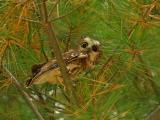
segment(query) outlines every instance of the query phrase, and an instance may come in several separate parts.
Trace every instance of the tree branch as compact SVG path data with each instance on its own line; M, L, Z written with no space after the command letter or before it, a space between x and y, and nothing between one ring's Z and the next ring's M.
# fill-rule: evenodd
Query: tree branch
M13 83L15 86L19 91L24 98L26 102L29 106L37 118L39 120L45 120L42 116L38 110L38 109L33 103L30 99L29 95L25 92L23 87L19 82L9 70L4 66L3 65L3 70L10 76L13 81Z
M37 0L38 5L40 13L41 19L42 22L47 35L49 40L51 41L53 49L53 51L57 60L58 64L60 68L60 69L63 79L66 89L66 91L69 95L73 95L73 96L76 100L76 101L78 104L77 100L78 101L77 97L74 91L74 89L71 82L70 77L67 71L66 65L62 57L62 56L58 43L58 41L54 32L52 26L51 22L48 20L48 16L47 11L45 0ZM70 94L71 93L73 94Z
M150 113L149 114L146 118L145 120L159 120L160 116L160 106L158 106Z

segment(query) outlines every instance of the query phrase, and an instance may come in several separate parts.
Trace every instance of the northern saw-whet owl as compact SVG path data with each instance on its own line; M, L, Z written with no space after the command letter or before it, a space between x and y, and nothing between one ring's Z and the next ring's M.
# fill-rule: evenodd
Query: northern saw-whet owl
M77 74L81 73L87 69L91 69L94 66L100 55L100 45L99 41L92 39L89 37L84 37L82 38L81 39L80 44L77 49L74 50L72 49L68 51L63 54L63 58L66 64L67 69L71 79L72 81ZM49 62L32 66L32 75L30 79L26 82L26 85L27 87L33 84L42 84L47 82L53 84L59 84L64 85L63 83L63 79L61 74L60 69L56 60L57 59L54 59L50 61Z

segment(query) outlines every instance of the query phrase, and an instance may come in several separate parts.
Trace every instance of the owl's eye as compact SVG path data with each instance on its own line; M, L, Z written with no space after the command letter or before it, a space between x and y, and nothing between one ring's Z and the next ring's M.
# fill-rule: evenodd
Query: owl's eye
M81 47L84 48L85 48L89 45L87 44L89 43L86 42L82 43Z
M94 45L93 44L92 49L95 53L96 52L98 51L98 46Z

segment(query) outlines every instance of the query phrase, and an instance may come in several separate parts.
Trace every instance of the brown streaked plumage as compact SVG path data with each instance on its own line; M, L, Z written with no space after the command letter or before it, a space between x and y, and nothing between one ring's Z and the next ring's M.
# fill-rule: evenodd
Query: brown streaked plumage
M88 37L86 37L82 39L80 44L77 50L69 50L69 51L64 53L63 56L64 61L65 61L68 72L68 73L73 80L74 76L80 73L86 69L91 68L92 68L95 63L99 57L100 52L99 50L100 44L99 42ZM53 84L62 84L63 86L63 79L58 65L56 59L54 59L46 63L35 65L32 68L32 75L30 79L26 82L26 85L29 86L33 84L42 84L47 82Z

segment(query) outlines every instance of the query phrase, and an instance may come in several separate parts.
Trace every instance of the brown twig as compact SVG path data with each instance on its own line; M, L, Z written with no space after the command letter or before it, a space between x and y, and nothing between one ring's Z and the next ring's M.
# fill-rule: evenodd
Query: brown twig
M25 92L23 87L19 82L9 70L4 66L3 65L3 70L10 76L13 81L13 83L15 86L19 91L26 101L26 102L29 106L37 118L39 120L45 120L42 116L38 110L38 109L33 103L30 99L29 95Z
M71 82L70 77L68 74L67 70L66 65L62 57L62 56L58 43L56 36L53 30L51 22L48 19L48 15L45 0L37 0L38 5L40 13L41 19L42 22L45 30L46 30L46 35L47 33L48 38L52 44L53 50L54 53L57 60L59 67L60 65L60 70L63 78L64 84L66 88L66 92L70 95L72 95L75 99L77 103L78 106L78 100L76 95L74 91L74 89Z
M21 16L21 18L18 16L14 16L14 17L24 21L26 21L34 23L41 24L41 22L27 18L22 18Z
M80 6L74 9L68 13L59 17L53 19L50 21L55 21L61 19L62 19L70 15L81 7L83 6Z
M145 119L146 120L159 120L160 116L160 106L156 107Z
M112 65L113 59L113 58L115 55L120 46L117 46L113 51L113 53L102 66L99 71L96 77L96 79L99 79L102 74L103 76L104 71Z
M97 75L97 79L101 78L100 77L104 72L110 65L113 61L113 56L110 56L104 65L102 66Z
M57 0L54 5L51 9L48 15L49 18L53 17L51 16L55 8L60 2L60 0Z

